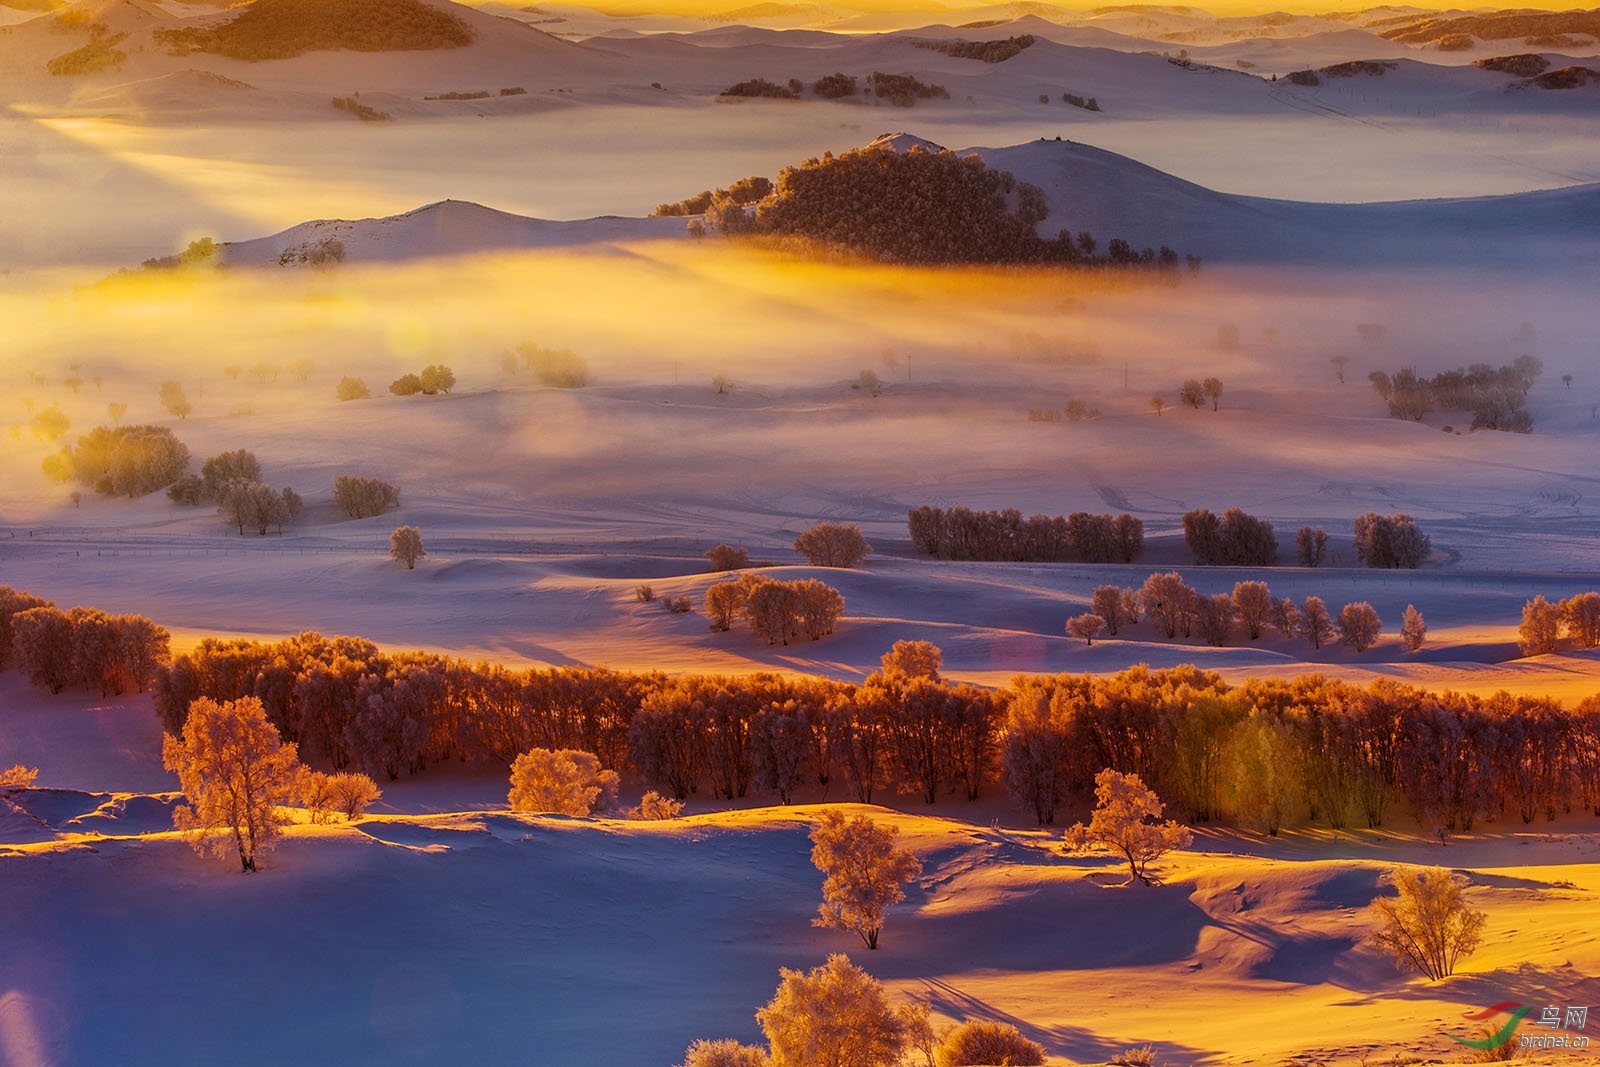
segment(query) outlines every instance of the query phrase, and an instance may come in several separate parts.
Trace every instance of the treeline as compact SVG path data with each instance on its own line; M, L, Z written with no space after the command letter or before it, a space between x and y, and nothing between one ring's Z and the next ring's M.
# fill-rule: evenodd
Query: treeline
M898 152L887 146L874 146L811 159L781 171L775 189L750 212L742 206L714 198L707 208L706 226L730 233L751 233L824 242L892 263L1065 263L1089 265L1148 266L1177 270L1179 255L1170 248L1137 250L1119 237L1107 243L1105 256L1097 256L1094 236L1062 230L1053 240L1039 237L1036 227L1050 214L1043 192L1005 171L991 169L976 155L961 157L947 150Z
M209 53L247 61L288 59L313 51L342 50L365 52L428 50L461 47L473 42L473 32L461 18L417 0L255 0L230 20L209 26L156 29L153 38L171 54Z
M995 561L1133 563L1143 551L1143 524L1141 519L1126 513L1117 516L1077 512L1065 517L1037 514L1025 519L1019 510L973 511L965 507L941 508L922 506L908 511L908 527L915 551L941 559Z
M1208 509L1194 509L1184 514L1182 524L1186 544L1199 565L1270 566L1276 562L1277 543L1272 524L1233 507L1227 509L1220 519Z
M75 607L64 613L48 600L0 584L0 671L15 666L32 684L56 693L73 686L106 696L145 691L153 683L159 669L170 660L168 632L140 615L114 616L90 607Z
M1571 712L1544 698L1429 693L1381 679L1364 688L1324 678L1253 679L1232 690L1217 675L1188 667L1153 672L1141 667L1113 676L1019 677L1005 696L1007 716L1002 747L1007 786L1017 804L1049 823L1060 805L1088 795L1100 767L1136 773L1192 822L1226 818L1271 832L1302 818L1341 830L1353 824L1383 827L1403 801L1423 826L1441 834L1470 830L1478 821L1512 813L1524 823L1584 808L1600 816L1600 698L1590 698Z
M991 64L1003 62L1015 56L1035 43L1033 35L1025 34L1004 39L985 41L948 40L918 41L913 42L915 47L938 52L951 57L977 60Z
M1070 619L1067 631L1090 642L1103 631L1112 637L1143 621L1167 639L1198 637L1219 648L1241 637L1254 641L1270 630L1285 638L1303 638L1317 650L1336 639L1359 654L1375 644L1382 631L1382 622L1375 609L1365 600L1347 604L1334 616L1320 597L1308 596L1297 606L1291 598L1273 596L1264 581L1238 581L1230 593L1202 594L1186 584L1176 571L1151 574L1139 588L1100 585L1093 593L1090 612ZM1414 606L1408 606L1400 631L1402 641L1411 652L1420 647L1427 631L1424 620Z
M949 99L949 92L944 86L923 82L911 75L876 71L867 77L866 95L875 94L898 106L913 106L918 99ZM720 92L719 97L728 99L749 98L798 99L803 98L808 88L800 78L790 78L784 85L758 76L735 84ZM810 91L818 97L825 99L840 99L856 95L859 83L857 77L840 72L820 78L811 84ZM988 42L984 44L1005 47L1006 42ZM931 43L919 47L938 47Z
M1600 696L1569 711L1544 698L1429 693L1380 679L1365 688L1316 676L1251 680L1236 688L1192 665L1157 671L1141 666L1110 676L1020 676L998 693L943 679L940 650L926 642L899 642L861 685L811 677L635 674L596 668L510 669L422 652L384 653L365 640L308 633L277 643L210 639L166 664L166 633L143 619L126 623L86 608L62 614L27 594L0 587L0 665L18 661L37 632L71 619L70 639L50 642L72 650L66 680L108 692L152 678L156 710L167 733L179 735L194 700L258 698L283 739L340 771L354 764L395 777L451 760L489 760L507 766L530 748L579 749L680 799L703 790L726 800L763 792L789 803L800 789L840 784L861 803L888 787L932 801L956 791L972 799L1001 783L1018 807L1049 824L1062 806L1090 798L1096 773L1107 767L1138 775L1191 821L1229 819L1270 831L1303 819L1341 829L1356 824L1383 826L1403 802L1424 826L1448 834L1509 813L1526 822L1583 808L1600 814Z
M1442 372L1430 378L1419 377L1413 367L1402 368L1391 374L1381 371L1370 372L1369 379L1375 390L1386 403L1392 417L1419 420L1432 410L1460 410L1473 412L1471 427L1526 433L1533 429L1532 417L1524 407L1527 393L1544 368L1542 361L1532 355L1521 355L1509 364L1497 368L1485 363L1475 363L1466 367Z

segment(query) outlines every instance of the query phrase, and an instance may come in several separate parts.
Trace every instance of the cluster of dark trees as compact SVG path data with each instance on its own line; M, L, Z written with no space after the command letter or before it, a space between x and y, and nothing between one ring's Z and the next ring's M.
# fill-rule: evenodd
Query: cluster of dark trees
M895 106L911 107L918 99L949 99L948 89L940 85L922 82L914 76L906 74L893 74L875 71L869 76L870 91L879 97L887 99Z
M209 26L155 29L155 40L172 55L207 53L248 61L287 59L312 51L341 50L360 52L409 51L462 47L474 41L473 30L457 16L417 0L255 0L229 21Z
M1151 574L1139 589L1102 585L1092 595L1090 612L1070 620L1067 631L1090 642L1103 631L1112 637L1143 620L1167 639L1198 637L1219 648L1240 637L1254 641L1270 630L1284 637L1305 639L1317 650L1336 639L1359 653L1374 645L1382 630L1381 620L1369 602L1361 601L1345 605L1335 617L1320 597L1308 596L1298 607L1291 598L1273 597L1265 581L1236 582L1232 593L1201 594L1186 584L1177 572ZM1414 607L1408 607L1400 634L1410 650L1419 648L1426 630L1421 616Z
M359 518L376 516L399 506L399 493L397 488L382 479L339 474L334 481L333 496L335 504L350 518Z
M774 188L771 179L759 176L753 176L739 180L726 189L707 190L678 202L659 204L652 213L652 217L686 216L706 213L714 199L724 199L741 207L756 203L770 194Z
M1189 820L1230 819L1271 832L1302 817L1340 830L1356 822L1381 827L1403 800L1422 825L1441 833L1470 830L1477 821L1513 813L1525 823L1584 807L1600 816L1600 698L1590 698L1571 712L1546 699L1498 694L1491 697L1432 693L1380 679L1365 688L1325 678L1253 679L1231 690L1216 674L1187 666L1160 672L1141 667L1113 676L1019 677L1003 698L1008 711L1002 745L1006 783L1018 805L1049 823L1059 805L1090 795L1094 776L1103 766L1138 775Z
M712 198L706 209L705 226L731 233L769 234L778 237L822 242L893 263L1061 263L1178 268L1179 256L1170 249L1137 251L1123 239L1112 239L1104 256L1096 256L1097 241L1090 235L1063 230L1052 241L1039 237L1036 228L1050 212L1042 191L1008 173L988 168L978 156L961 157L950 151L929 152L917 147L903 154L885 145L809 159L797 167L784 168L772 193L759 201L753 213L729 198Z
M1401 567L1416 568L1431 552L1431 538L1421 530L1410 514L1400 513L1385 516L1369 511L1353 521L1353 544L1358 561L1369 567L1397 568Z
M418 373L410 373L403 375L390 384L389 391L397 396L448 394L456 382L453 372L447 365L427 365Z
M1194 509L1184 514L1182 521L1186 543L1199 565L1270 566L1276 563L1277 543L1272 524L1233 507L1226 510L1220 519L1208 509Z
M955 791L972 798L1002 782L1017 805L1048 824L1063 805L1085 803L1102 768L1137 774L1190 820L1230 819L1271 831L1302 819L1335 827L1384 825L1404 801L1425 826L1449 833L1509 813L1527 822L1583 807L1600 814L1600 697L1567 711L1547 699L1430 693L1381 680L1365 688L1323 678L1255 679L1232 689L1218 675L1187 666L1157 672L1142 666L1111 676L1021 676L999 693L950 683L940 676L940 651L925 642L901 642L862 684L761 674L743 677L630 674L594 668L510 669L423 653L384 654L363 640L306 634L277 644L210 640L156 673L156 707L168 732L180 731L191 700L258 696L285 740L341 769L354 763L394 776L453 759L509 763L531 748L579 749L680 799L704 790L729 800L759 791L788 803L799 789L840 783L862 803L890 786L931 801Z
M765 638L769 644L785 644L802 634L814 640L832 634L845 606L844 598L836 589L816 579L775 580L753 572L742 574L739 578L710 586L705 593L705 611L713 630L728 632L736 618L743 618L757 636Z
M986 41L970 41L955 39L920 41L913 42L915 47L935 51L951 57L977 60L992 64L1008 60L1034 44L1036 39L1031 35L1025 34L1008 38Z
M215 455L205 461L200 474L188 473L168 488L168 495L174 502L190 506L214 504L227 523L237 526L241 537L249 527L264 537L270 528L281 532L284 526L299 516L304 502L291 487L275 490L263 483L260 464L254 453L240 449Z
M790 78L787 84L780 84L758 77L737 83L722 91L719 95L725 98L760 98L793 99L800 97L804 92L804 84L799 78Z
M335 109L342 110L354 115L362 121L371 121L378 122L391 120L392 116L387 112L381 111L363 103L355 96L349 97L333 97L330 102Z
M0 671L15 666L31 683L55 694L72 685L105 696L148 689L161 667L169 661L169 633L140 615L113 616L96 609L78 606L63 613L51 601L0 584Z
M908 511L908 527L915 551L941 559L990 561L1128 563L1135 561L1143 550L1143 520L1126 513L1117 516L1077 512L1065 517L1039 514L1025 519L1017 509L976 512L961 506L947 509L923 506Z
M112 33L104 23L89 23L90 40L82 46L53 58L46 63L46 71L53 76L81 76L119 68L127 57L125 52L116 46L128 37L128 33Z
M1381 371L1372 371L1368 379L1387 405L1392 417L1419 420L1432 410L1460 410L1473 412L1471 427L1527 433L1533 428L1532 418L1523 405L1529 390L1544 368L1542 361L1532 355L1521 355L1510 364L1497 368L1485 363L1475 363L1466 367L1442 372L1430 378L1419 378L1414 368L1402 368L1391 374Z

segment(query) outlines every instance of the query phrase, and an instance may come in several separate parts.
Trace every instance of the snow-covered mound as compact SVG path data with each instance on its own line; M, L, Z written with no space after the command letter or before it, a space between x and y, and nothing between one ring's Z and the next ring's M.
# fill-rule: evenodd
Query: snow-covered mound
M543 220L502 212L470 202L446 200L395 216L358 220L320 220L303 223L275 235L226 245L223 262L236 266L288 266L331 259L346 261L395 261L525 248L555 247L616 241L685 236L687 230L684 218L628 218L612 216L572 221Z

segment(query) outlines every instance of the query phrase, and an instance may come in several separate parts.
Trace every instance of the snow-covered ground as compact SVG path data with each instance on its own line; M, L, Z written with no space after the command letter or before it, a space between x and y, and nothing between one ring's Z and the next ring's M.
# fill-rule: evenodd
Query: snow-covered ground
M74 42L3 9L0 129L0 584L159 621L182 650L206 635L348 634L489 661L691 671L788 670L859 679L897 639L933 640L951 677L999 686L1016 674L1197 663L1238 679L1309 672L1579 700L1600 690L1600 655L1579 650L1523 659L1515 642L1522 604L1600 588L1596 510L1597 89L1521 90L1462 61L1525 50L1512 40L1452 54L1386 42L1361 19L1210 18L1192 8L1077 12L1031 4L915 13L764 4L743 26L693 10L628 18L550 4L537 11L481 4L471 49L401 55L321 54L263 65L134 49L120 72L51 79L42 63ZM1216 829L1167 865L1162 888L1120 888L1114 863L1068 857L1001 798L888 811L927 868L873 954L810 924L820 884L804 838L816 808L710 810L672 825L512 817L500 776L461 768L389 784L372 818L352 826L297 827L258 877L198 857L167 831L171 790L149 697L45 696L0 673L0 765L38 766L42 788L0 801L0 1063L518 1062L666 1066L697 1036L749 1039L782 967L810 966L841 950L942 1017L1012 1020L1061 1062L1097 1062L1150 1042L1160 1063L1354 1063L1455 1056L1465 1014L1498 1001L1596 1003L1600 947L1592 928L1600 858L1592 817L1485 829L1443 847L1412 832L1294 832L1277 841ZM1046 189L1055 226L1202 253L1210 265L1177 281L816 261L683 236L682 220L642 220L652 206L897 130L984 156ZM239 538L208 510L82 494L46 481L33 417L55 405L78 434L110 420L170 425L197 458L244 447L309 506L283 536ZM1159 638L1146 624L1086 648L1062 632L1098 584L1135 585L1168 568L1205 593L1260 577L1279 595L1374 604L1387 633L1364 654L1271 637L1221 648ZM948 563L914 557L904 513L918 504L1140 515L1149 550L1134 566ZM1401 976L1360 940L1379 871L1399 861L1464 869L1491 926L1465 973L1437 987ZM844 592L846 616L834 636L777 648L635 599L636 585L702 600L706 549L722 541ZM1528 398L1534 433L1468 432L1470 412L1390 419L1366 375L1413 365L1422 374L1528 354L1545 365ZM718 90L750 76L812 78L835 71L905 70L950 86L952 98L910 108L818 101L716 103ZM1236 506L1275 523L1280 568L1194 568L1179 531L1184 511ZM1355 567L1349 522L1364 511L1410 512L1433 538L1434 555L1415 572ZM791 542L822 518L861 524L876 553L849 573L803 567ZM204 235L235 242L229 274L101 278ZM505 353L524 341L576 351L592 372L584 389L549 389ZM398 511L346 521L330 502L338 473L384 477L401 488ZM1027 31L1039 42L992 66L914 48L909 38L995 39ZM96 17L135 36L197 7L91 3ZM1357 59L1399 60L1383 74L1294 86L1270 73ZM459 382L448 396L394 398L387 382L432 362L451 365ZM281 251L334 235L351 261L330 270L276 267ZM1334 535L1331 566L1296 569L1289 538L1307 523ZM388 532L418 525L429 555L410 573L386 559ZM1179 405L1180 382L1214 375L1226 385L1218 412ZM358 91L391 122L334 121L326 99ZM1395 637L1406 604L1424 612L1429 640L1412 654ZM177 421L158 402L162 382L180 382L195 410ZM1073 399L1099 410L1084 422L1029 420ZM424 95L514 86L528 93L447 103ZM340 404L334 385L361 376L375 397ZM1100 114L1060 103L1061 92L1098 97Z

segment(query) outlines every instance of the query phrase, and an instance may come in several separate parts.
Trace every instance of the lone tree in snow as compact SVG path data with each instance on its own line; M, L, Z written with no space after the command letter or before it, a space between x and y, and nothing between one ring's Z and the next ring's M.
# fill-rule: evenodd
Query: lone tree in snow
M1375 643L1381 632L1381 621L1377 613L1370 603L1363 601L1345 605L1335 622L1339 641L1358 653L1363 652Z
M417 560L426 556L419 528L407 525L398 527L392 532L390 540L390 556L393 560L404 563L408 569L414 569Z
M1087 646L1092 646L1094 637L1105 627L1105 619L1098 615L1092 613L1079 615L1068 619L1066 623L1066 631L1071 637L1083 639Z
M1202 384L1205 396L1212 401L1214 412L1218 410L1220 399L1224 389L1222 381L1215 377L1206 377Z
M782 980L772 1000L755 1014L771 1046L771 1067L896 1067L906 1044L904 1017L890 1006L881 984L842 954L834 954L822 965L808 972L782 968Z
M512 765L508 803L513 811L587 816L598 808L608 808L615 802L619 781L617 771L601 770L598 758L593 754L578 750L534 748L518 756Z
M812 835L812 863L826 875L818 918L812 920L815 926L856 931L870 950L877 949L885 907L904 899L903 885L921 873L921 864L910 851L895 847L896 827L881 827L865 815L848 819L837 811L827 810Z
M1379 925L1370 937L1374 945L1390 954L1397 965L1420 972L1436 982L1453 974L1456 964L1470 955L1480 943L1487 914L1469 908L1463 899L1461 882L1450 872L1437 867L1426 869L1396 868L1383 879L1396 887L1397 896L1374 899L1371 912Z
M1427 630L1422 614L1412 605L1408 604L1404 614L1400 634L1406 649L1413 652L1417 651L1423 643Z
M794 542L795 552L806 557L812 565L847 568L855 566L872 552L871 545L864 538L858 525L829 522L817 522L801 534Z
M1175 821L1158 822L1164 806L1153 790L1144 784L1137 774L1123 774L1107 767L1096 776L1097 805L1088 825L1076 824L1065 833L1068 847L1078 852L1098 845L1121 854L1128 860L1132 877L1145 884L1155 884L1155 879L1147 873L1148 864L1168 852L1189 846L1193 833Z
M1204 387L1199 379L1187 379L1182 384L1179 391L1179 395L1181 402L1194 409L1199 409L1204 402L1205 394Z
M1008 1023L974 1020L959 1024L947 1031L934 1054L934 1067L991 1067L996 1064L1011 1067L1039 1067L1046 1062L1044 1046L1025 1037L1017 1027Z
M1165 399L1160 396L1152 396L1149 401L1149 405L1158 417L1160 417L1166 405Z
M165 735L162 755L164 768L177 774L187 803L174 808L174 826L186 833L197 852L209 851L222 858L236 848L243 872L255 871L257 854L274 846L288 820L277 807L294 797L299 777L296 744L282 744L259 699L250 696L220 704L205 696L191 702L181 739Z

